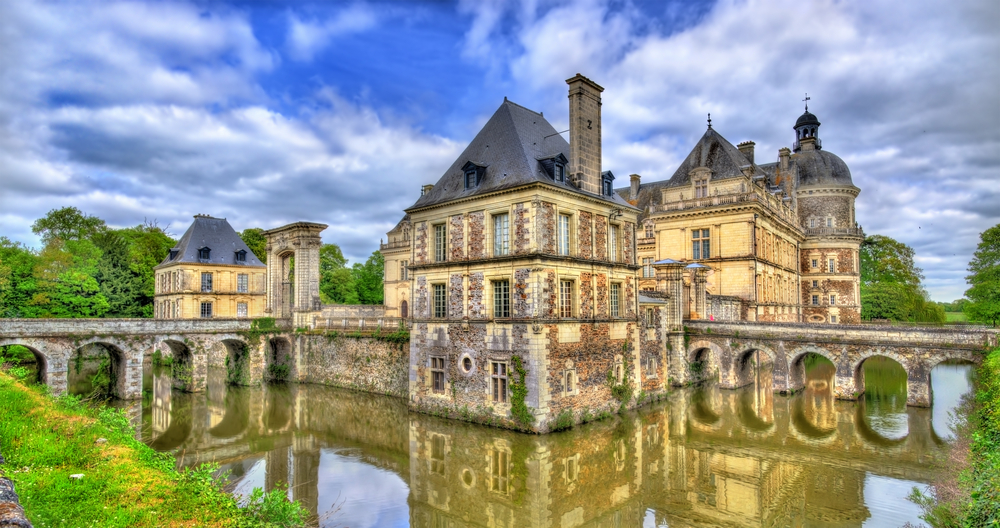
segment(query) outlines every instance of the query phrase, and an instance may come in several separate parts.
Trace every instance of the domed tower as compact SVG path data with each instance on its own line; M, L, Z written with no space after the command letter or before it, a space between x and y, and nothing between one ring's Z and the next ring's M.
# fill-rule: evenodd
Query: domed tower
M861 190L853 184L850 171L846 163L833 153L823 150L819 134L820 120L805 107L805 111L797 120L793 128L796 134L791 162L795 175L795 192L799 221L807 236L800 247L800 265L804 322L840 324L857 323L860 319L860 296L859 247L865 236L855 221L855 200Z

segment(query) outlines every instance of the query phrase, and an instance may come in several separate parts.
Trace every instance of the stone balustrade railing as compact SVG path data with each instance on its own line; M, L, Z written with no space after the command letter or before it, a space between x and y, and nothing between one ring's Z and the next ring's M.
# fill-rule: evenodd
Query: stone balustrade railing
M797 216L793 210L781 203L781 199L769 194L757 192L720 195L715 195L703 198L690 199L651 206L650 213L678 211L716 206L754 202L758 203L799 229Z
M401 241L393 241L386 243L380 244L380 250L384 250L404 248L410 246L410 242L406 240Z
M395 317L373 317L367 318L361 317L357 318L347 317L325 317L317 316L313 318L312 329L318 330L373 331L380 329L384 332L393 332L399 330L401 326L406 329L405 319Z
M833 235L866 237L861 227L819 227L817 228L806 228L805 231L806 236L833 236Z

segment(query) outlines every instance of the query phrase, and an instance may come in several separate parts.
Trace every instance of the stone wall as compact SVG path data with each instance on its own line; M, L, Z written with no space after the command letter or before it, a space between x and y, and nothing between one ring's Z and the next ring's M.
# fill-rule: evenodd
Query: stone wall
M321 310L320 317L325 318L381 318L386 316L386 311L385 306L379 305L323 305Z
M409 344L398 344L365 337L347 337L342 334L335 336L331 333L327 335L308 334L295 337L295 346L298 352L300 363L305 367L300 370L297 381L349 388L356 390L406 398L408 390L407 373L408 366Z
M742 309L743 302L741 298L732 296L720 296L707 294L708 311L708 315L716 321L739 321L743 319L742 315L745 310Z

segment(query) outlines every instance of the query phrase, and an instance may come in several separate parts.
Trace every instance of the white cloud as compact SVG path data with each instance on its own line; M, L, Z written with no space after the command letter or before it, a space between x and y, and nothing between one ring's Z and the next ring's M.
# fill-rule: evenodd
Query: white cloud
M292 57L299 61L311 61L315 55L328 45L334 38L365 31L375 26L379 19L371 8L363 4L353 4L341 10L327 20L303 19L297 14L293 13L289 15L289 23L287 47Z

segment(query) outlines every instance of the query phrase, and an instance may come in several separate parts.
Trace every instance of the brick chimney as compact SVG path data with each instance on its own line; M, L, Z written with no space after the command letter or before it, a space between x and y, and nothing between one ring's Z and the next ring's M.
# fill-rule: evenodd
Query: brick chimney
M746 141L738 144L738 149L749 161L752 165L754 162L754 151L755 143L752 141Z
M640 184L641 176L637 174L630 174L630 185L629 200L633 201L637 200Z
M566 81L569 86L570 145L569 168L570 177L580 189L595 194L601 194L602 152L601 137L601 93L605 89L578 73Z

